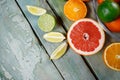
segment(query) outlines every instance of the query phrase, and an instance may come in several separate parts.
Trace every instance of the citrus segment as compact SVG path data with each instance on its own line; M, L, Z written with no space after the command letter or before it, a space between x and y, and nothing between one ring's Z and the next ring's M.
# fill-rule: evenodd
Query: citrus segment
M49 32L50 31L54 28L55 24L55 20L54 17L49 14L43 14L45 15L41 15L38 20L38 25L41 30L45 32Z
M69 44L73 50L79 54L84 55L89 55L97 53L103 46L105 39L104 31L102 30L98 24L98 23L91 19L83 18L85 19L81 19L72 24L72 25L69 30L67 36L67 37Z
M58 32L51 32L44 34L43 37L46 41L51 42L56 42L54 43L59 42L60 42L64 40L65 38L65 37L62 33Z
M26 5L27 9L31 14L39 16L45 14L46 12L46 10L42 8L34 6L27 5L27 7Z
M76 21L77 20L85 17L87 13L87 8L84 2L80 0L70 0L66 2L64 6L64 13L67 18L73 21Z
M104 52L104 56L103 54L104 57L104 60L107 66L112 69L115 70L120 71L120 43L113 43L108 46L107 47Z
M59 46L58 46L52 54L51 53L50 59L58 59L64 55L67 49L68 44L66 43L68 42L64 42Z

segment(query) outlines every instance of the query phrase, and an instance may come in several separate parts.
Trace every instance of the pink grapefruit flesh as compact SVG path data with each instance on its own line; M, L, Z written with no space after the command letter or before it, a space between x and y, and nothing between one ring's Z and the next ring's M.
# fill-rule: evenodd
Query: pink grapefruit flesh
M81 19L73 23L68 32L67 36L68 42L72 49L79 54L84 55L89 55L97 53L103 46L105 40L105 36L104 32L101 28L99 24L95 21L91 19L87 18L83 18L85 19Z

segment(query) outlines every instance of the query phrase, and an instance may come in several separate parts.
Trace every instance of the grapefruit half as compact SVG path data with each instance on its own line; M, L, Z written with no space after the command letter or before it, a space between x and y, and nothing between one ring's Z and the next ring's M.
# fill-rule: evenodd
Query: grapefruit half
M84 19L81 19L73 23L69 30L67 34L67 39L70 46L76 53L83 55L91 55L96 53L101 50L104 44L105 40L105 35L103 30L97 22L91 19L87 18L82 18Z

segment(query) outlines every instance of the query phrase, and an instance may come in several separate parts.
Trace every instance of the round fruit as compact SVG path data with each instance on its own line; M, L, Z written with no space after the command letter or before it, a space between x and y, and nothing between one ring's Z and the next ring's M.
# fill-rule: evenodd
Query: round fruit
M120 9L118 4L112 1L105 1L99 5L98 6L97 13L99 18L104 22L109 22L115 20L120 14Z
M67 36L68 42L72 49L79 54L84 55L91 55L97 53L102 48L105 41L105 35L103 29L101 29L100 25L95 21L91 19L85 18L83 19L81 19L72 24L72 25L69 30Z
M108 46L107 47L104 52L104 56L103 54L104 60L105 62L108 67L114 70L120 71L120 43L113 43Z
M38 20L38 25L41 30L45 32L49 32L50 31L54 28L55 24L55 20L54 17L49 14L43 14L45 15L41 15Z
M98 0L96 1L100 4L104 1L106 0Z
M114 21L105 23L106 26L110 31L115 32L120 32L120 17L115 20Z
M76 21L77 20L85 17L87 13L87 8L84 2L80 0L70 0L66 2L64 6L64 13L67 18L73 21Z

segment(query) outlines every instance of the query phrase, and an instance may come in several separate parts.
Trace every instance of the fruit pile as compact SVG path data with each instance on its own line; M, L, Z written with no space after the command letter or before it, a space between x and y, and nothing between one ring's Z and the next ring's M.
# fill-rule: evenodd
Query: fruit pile
M95 54L103 48L105 41L105 35L103 29L102 29L100 24L94 20L90 18L86 18L86 16L88 12L85 2L87 2L90 0L69 0L65 3L64 8L64 13L67 18L72 21L74 21L74 22L70 27L67 33L67 39L68 42L71 48L77 53L85 56L87 55L91 55ZM56 43L61 42L66 39L66 38L62 33L58 32L51 32L53 29L55 25L55 20L53 16L49 14L45 13L48 12L44 9L39 7L31 6L27 6L28 11L32 14L38 16L40 16L38 20L38 25L41 30L45 32L48 32L43 35L43 37L44 39L49 42ZM120 32L120 24L119 26L120 20L120 8L118 3L115 2L120 2L120 0L98 0L99 5L98 8L97 13L99 17L106 25L111 31L116 32ZM119 71L120 71L120 43L113 43L106 47L103 55L106 65L112 69ZM63 56L67 49L68 44L67 43L65 40L63 43L54 50L50 57L50 59L58 59Z
M87 13L87 7L83 1L81 0L69 0L65 3L64 8L64 13L67 18L73 21L75 21L70 27L67 34L67 39L70 46L75 52L81 55L92 55L96 53L102 49L105 41L105 36L104 32L101 28L99 24L94 20L89 18L85 18ZM120 8L118 3L115 3L118 2L120 2L120 0L114 0L116 1L117 2L113 2L115 1L109 0L98 0L99 5L98 8L97 13L99 17L106 25L111 31L116 32L120 32ZM113 43L106 47L103 55L104 61L108 67L115 70L120 71L120 53L120 43ZM86 0L88 1L90 0Z
M120 7L119 3L120 5L120 0L97 0L99 5L98 6L97 12L98 16L101 20L103 23L104 21L104 23L109 30L113 32L120 32L120 24L119 26L120 20Z

